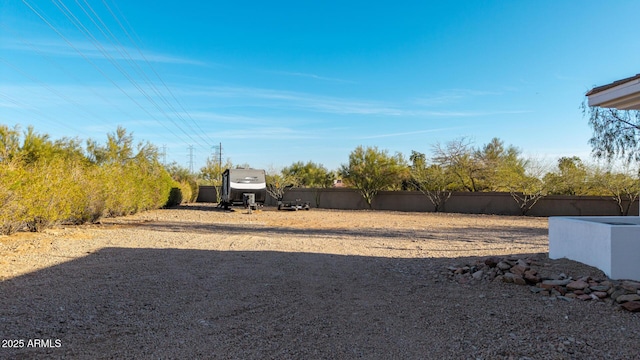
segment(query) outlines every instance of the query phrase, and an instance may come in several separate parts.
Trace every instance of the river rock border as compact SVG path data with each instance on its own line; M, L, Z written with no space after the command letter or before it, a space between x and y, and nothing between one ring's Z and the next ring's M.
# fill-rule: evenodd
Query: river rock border
M539 269L547 265L538 258L496 257L489 257L471 264L451 266L447 268L450 279L462 284L477 281L497 281L519 285L528 286L531 292L555 300L572 301L576 300L585 301L605 301L618 308L633 312L640 312L640 282L627 280L613 280L606 278L594 278L587 276L573 278L563 273L544 276Z

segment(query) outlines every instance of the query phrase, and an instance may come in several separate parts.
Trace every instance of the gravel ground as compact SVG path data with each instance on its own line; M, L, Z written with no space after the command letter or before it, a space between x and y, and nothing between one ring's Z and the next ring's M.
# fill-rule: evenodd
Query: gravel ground
M640 315L618 310L607 302L554 301L531 293L527 287L499 282L473 281L462 285L450 279L448 266L477 261L489 256L541 257L547 269L573 276L604 276L598 270L570 260L548 260L547 219L477 215L317 210L292 212L272 210L223 212L206 203L106 220L100 225L58 228L38 234L24 233L0 238L0 358L36 358L125 359L130 358L309 359L640 359Z

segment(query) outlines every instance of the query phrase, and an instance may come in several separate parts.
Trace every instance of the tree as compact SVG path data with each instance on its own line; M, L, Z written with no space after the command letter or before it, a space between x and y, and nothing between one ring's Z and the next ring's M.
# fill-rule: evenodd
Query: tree
M20 146L20 137L19 128L17 125L13 128L10 128L6 125L0 123L0 164L8 164L18 159L15 159L19 156Z
M640 111L632 110L620 110L608 108L592 107L588 106L586 100L582 106L583 115L587 116L593 131L593 135L589 142L596 157L611 160L614 158L620 158L629 162L633 161L640 162Z
M159 152L156 146L149 143L138 143L134 151L133 140L133 133L127 133L125 128L118 126L117 130L113 133L107 134L107 142L103 145L98 144L94 139L87 140L87 150L89 159L96 164L124 164L131 161L135 161L140 164L145 163L159 163Z
M444 210L444 206L446 202L450 197L452 193L451 189L454 184L454 180L451 175L442 166L435 164L428 165L426 159L426 155L416 151L412 151L410 158L412 164L410 170L410 182L414 188L427 197L434 207L436 212Z
M508 191L519 207L521 215L526 215L529 210L531 210L540 199L547 195L547 188L545 183L542 179L545 172L545 167L540 162L532 160L523 161L523 172L510 172L510 176L507 182L508 186Z
M401 153L397 153L391 157L386 150L380 150L376 147L369 147L365 148L359 146L349 154L349 164L341 166L340 173L347 184L357 189L363 197L371 210L372 202L379 191L391 189L398 189L401 185L402 181L408 177L408 167Z
M638 178L638 172L631 171L627 168L622 172L617 172L605 171L607 172L597 171L595 177L596 181L616 203L622 216L628 216L632 204L639 198L640 188L640 182Z
M282 201L287 190L293 187L297 186L298 182L297 178L288 174L284 174L273 169L269 169L266 174L266 182L267 192L274 198L278 201Z
M282 170L282 174L296 179L297 186L315 188L314 195L316 207L320 206L320 193L319 189L331 187L335 178L334 173L329 171L321 164L317 164L311 161L306 163L300 162L296 162Z
M206 165L200 169L200 173L199 175L202 180L204 184L214 186L214 187L218 204L221 200L222 173L227 169L229 169L233 166L230 159L227 159L225 163L221 164L220 162L215 159L207 158Z
M478 172L478 179L479 187L484 191L504 191L510 189L509 181L524 174L526 161L520 158L520 151L513 146L505 147L503 141L497 138L494 138L481 149L475 150L474 155L476 162L480 164L480 169Z
M588 168L579 157L575 156L571 157L561 157L557 163L557 171L549 173L544 176L544 182L546 183L550 193L558 195L585 195L589 194Z
M508 180L512 178L514 173L524 173L524 161L520 156L520 150L512 146L505 147L504 142L498 138L494 138L487 144L481 148L475 148L471 146L471 142L464 138L460 138L446 143L444 146L438 143L433 146L433 162L445 168L457 178L458 189L474 192L483 191L505 191L509 189Z
M440 143L436 143L433 147L433 162L445 168L453 174L457 180L458 188L473 192L481 191L480 182L480 173L482 169L482 165L474 156L474 150L471 146L471 142L464 138L448 141L443 147Z

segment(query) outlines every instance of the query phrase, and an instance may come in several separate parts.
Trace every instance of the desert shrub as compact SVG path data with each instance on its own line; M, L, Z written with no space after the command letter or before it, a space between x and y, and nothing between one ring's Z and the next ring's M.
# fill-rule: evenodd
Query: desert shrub
M25 226L25 205L20 201L22 181L25 175L24 170L19 168L15 168L6 164L0 164L0 234L11 234L21 229Z
M107 146L101 146L89 140L86 156L76 140L64 139L52 142L47 135L39 135L30 127L25 134L21 145L18 129L0 125L0 234L11 234L25 227L32 231L41 231L55 224L64 223L80 224L95 221L104 216L118 216L166 206L172 188L178 186L166 169L157 162L157 153L150 144L139 145L137 154L133 155L132 138L122 127L114 134L109 134ZM181 185L187 193L189 199L193 198L192 186L186 183Z
M118 216L127 215L146 210L163 207L168 202L170 190L174 186L174 182L164 169L159 164L138 164L132 162L124 164L107 164L102 166L97 177L101 185L104 213L108 216Z
M183 200L182 191L180 187L174 187L172 188L171 188L169 197L165 206L166 207L171 207L176 206L181 204Z
M181 166L174 162L170 164L165 167L166 171L170 174L171 178L177 183L177 187L180 189L182 198L181 203L186 203L195 202L198 196L199 186L197 181L197 177L192 174L187 168Z
M192 203L196 201L198 194L199 190L199 186L195 178L190 178L185 182L187 183L182 185L183 187L188 188L188 192L189 192L188 196L185 196L185 202Z
M68 221L77 222L82 216L78 214L83 207L86 197L86 187L83 187L85 176L85 170L82 165L72 160L61 158L54 158L50 159L40 159L25 166L28 174L23 180L22 192L20 196L21 202L26 206L25 221L30 231L40 231L53 225Z
M187 203L192 202L194 191L193 193L193 188L189 182L187 181L182 181L178 183L178 187L179 187L182 199L181 198L181 203Z
M165 205L172 187L174 186L174 182L165 170L158 163L135 163L126 168L127 178L134 181L131 187L133 194L131 208L134 212L157 208L161 207Z

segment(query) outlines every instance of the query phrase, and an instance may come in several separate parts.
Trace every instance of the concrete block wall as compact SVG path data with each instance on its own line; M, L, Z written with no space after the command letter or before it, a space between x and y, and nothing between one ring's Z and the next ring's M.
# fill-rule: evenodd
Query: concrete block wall
M619 212L616 202L610 197L584 196L548 196L543 198L526 214L530 216L618 216ZM444 211L454 213L496 214L505 215L521 215L518 205L509 193L465 192L455 192L445 204ZM368 209L367 204L357 190L341 188L318 189L294 188L285 193L285 200L290 201L298 199L310 202L312 209L318 203L320 208L333 209L362 210ZM436 209L422 193L415 191L381 191L373 201L373 209L378 210L417 212L432 212ZM201 186L197 202L215 202L215 191L213 187ZM638 216L638 203L636 200L631 207L630 215ZM266 205L273 206L277 204L276 200L268 196Z

